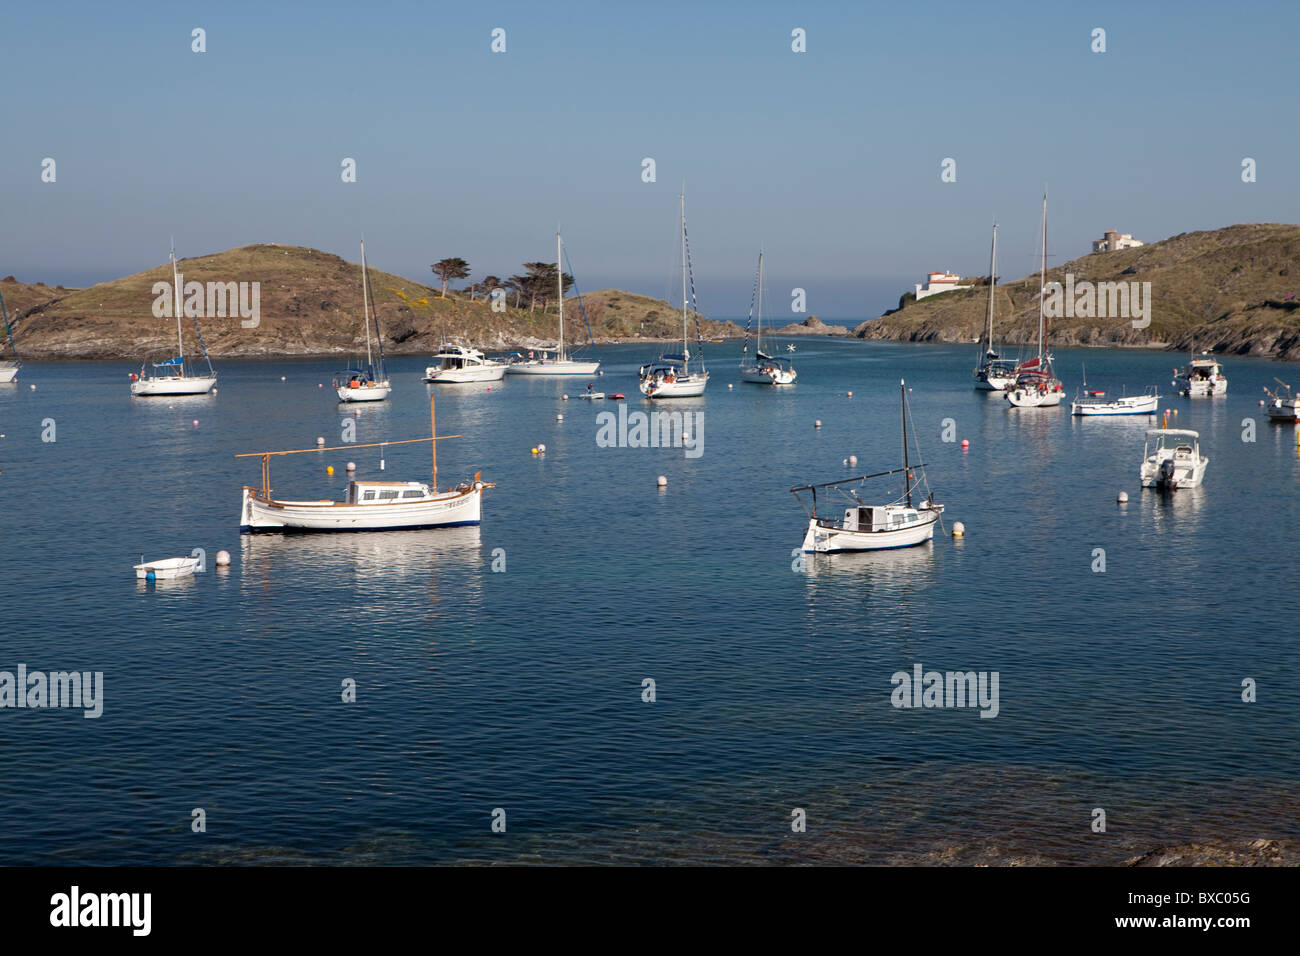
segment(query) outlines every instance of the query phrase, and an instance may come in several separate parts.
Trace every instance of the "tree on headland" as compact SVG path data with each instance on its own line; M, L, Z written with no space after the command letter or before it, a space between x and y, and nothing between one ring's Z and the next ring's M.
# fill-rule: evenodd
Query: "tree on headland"
M494 289L503 288L503 280L495 275L487 275L481 282L476 285L483 290L486 296L490 298ZM473 298L473 291L475 287L471 285L471 298Z
M553 296L557 291L557 264L541 262L524 263L527 275L512 277L520 283L524 293L530 297L530 311L535 309L538 299L541 299L543 311L547 309ZM564 292L570 288L574 280L572 275L566 273L562 277Z
M442 280L441 298L446 298L447 285L450 280L467 278L470 274L470 268L467 261L459 257L450 257L439 261L431 266L431 270Z

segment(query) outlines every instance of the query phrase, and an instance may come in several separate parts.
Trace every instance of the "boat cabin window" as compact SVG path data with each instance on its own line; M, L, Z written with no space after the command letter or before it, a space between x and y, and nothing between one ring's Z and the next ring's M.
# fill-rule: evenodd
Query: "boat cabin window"
M363 493L362 500L366 501L375 500L377 493L375 490L368 490Z
M399 494L397 490L384 490L379 493L380 500L387 500L396 499Z
M401 497L405 499L420 498L424 496L423 490L407 490L402 492Z

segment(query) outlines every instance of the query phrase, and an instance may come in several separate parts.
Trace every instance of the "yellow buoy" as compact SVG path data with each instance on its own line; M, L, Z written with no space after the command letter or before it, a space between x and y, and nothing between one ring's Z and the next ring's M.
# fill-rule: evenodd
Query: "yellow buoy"
M537 455L539 450L535 447L534 446L531 450L531 454L533 455Z
M328 475L334 475L334 468L332 465L328 465L326 470Z

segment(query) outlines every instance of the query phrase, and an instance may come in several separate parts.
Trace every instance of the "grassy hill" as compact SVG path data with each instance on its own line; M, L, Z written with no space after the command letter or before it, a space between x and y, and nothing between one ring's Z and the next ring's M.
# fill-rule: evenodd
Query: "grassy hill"
M352 354L365 347L360 265L312 248L259 243L206 256L178 260L184 282L260 282L260 322L256 328L243 328L239 316L200 318L204 340L213 356ZM142 272L80 290L8 282L0 283L14 328L19 352L25 358L135 358L174 347L175 320L153 316L154 282L171 282L170 262ZM497 313L481 294L474 301L459 291L440 299L438 290L372 267L368 273L386 349L390 354L425 354L436 350L444 338L494 350L535 347L556 341L557 311L512 307ZM583 296L597 342L634 338L670 338L680 333L678 314L665 302L615 290L603 290ZM566 301L566 340L586 339L574 298ZM739 334L733 324L704 321L706 336ZM183 321L187 351L198 349L192 320Z
M1151 327L1136 330L1127 318L1059 318L1050 323L1049 341L1058 345L1125 345L1187 350L1193 348L1300 360L1300 225L1247 224L1211 231L1188 233L1132 249L1087 255L1048 270L1046 280L1063 282L1067 271L1078 281L1151 282ZM860 325L853 333L861 338L913 341L973 342L985 323L989 287L984 277L975 288L916 301L908 294L900 309ZM999 285L996 300L995 338L1002 343L1031 344L1036 340L1038 313L1038 275Z

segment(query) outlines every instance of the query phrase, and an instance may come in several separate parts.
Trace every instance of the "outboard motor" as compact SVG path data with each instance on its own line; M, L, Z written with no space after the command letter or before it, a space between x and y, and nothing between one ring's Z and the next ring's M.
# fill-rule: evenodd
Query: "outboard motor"
M1169 459L1165 459L1161 464L1160 468L1159 483L1163 486L1171 489L1176 487L1174 483L1175 467L1173 460Z

